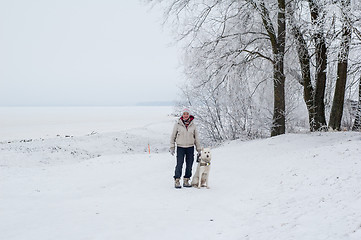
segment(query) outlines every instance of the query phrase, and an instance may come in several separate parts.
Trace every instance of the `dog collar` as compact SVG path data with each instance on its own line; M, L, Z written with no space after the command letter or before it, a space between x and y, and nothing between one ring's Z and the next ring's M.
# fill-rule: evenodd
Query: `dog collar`
M201 161L200 166L209 166L210 164L210 162L206 162L202 163Z

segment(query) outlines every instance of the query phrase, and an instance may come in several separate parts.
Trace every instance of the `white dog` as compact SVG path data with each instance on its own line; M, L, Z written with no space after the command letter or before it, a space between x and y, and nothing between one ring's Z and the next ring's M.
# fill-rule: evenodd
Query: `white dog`
M194 187L200 188L201 186L209 188L208 181L208 180L210 169L211 153L210 148L202 148L202 149L197 167L196 172L192 180L191 185Z

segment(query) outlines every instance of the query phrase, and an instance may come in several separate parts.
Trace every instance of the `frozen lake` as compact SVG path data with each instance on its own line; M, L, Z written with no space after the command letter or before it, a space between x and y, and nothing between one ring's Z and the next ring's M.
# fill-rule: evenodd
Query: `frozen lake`
M132 128L142 127L149 123L150 118L152 122L159 122L173 118L169 115L173 112L173 107L154 106L134 106L132 107L0 107L0 141L21 139L34 138L52 138L58 135L63 136L65 135L78 136L89 134L93 132L114 132L123 131Z

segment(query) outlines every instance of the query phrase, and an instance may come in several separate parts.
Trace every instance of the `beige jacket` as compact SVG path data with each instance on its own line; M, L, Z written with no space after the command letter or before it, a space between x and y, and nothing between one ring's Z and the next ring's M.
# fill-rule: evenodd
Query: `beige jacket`
M170 147L171 149L175 149L175 144L180 147L191 147L195 145L196 147L196 151L199 152L201 151L201 148L199 140L198 132L195 125L194 120L192 120L187 129L181 119L179 119L177 123L174 126L170 142Z

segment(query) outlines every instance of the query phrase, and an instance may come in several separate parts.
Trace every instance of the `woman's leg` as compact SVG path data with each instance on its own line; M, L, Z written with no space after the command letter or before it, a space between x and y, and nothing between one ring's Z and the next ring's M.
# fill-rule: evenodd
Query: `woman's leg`
M192 167L194 160L194 147L188 147L190 148L185 148L186 150L186 154L185 152L186 158L186 168L184 178L190 178L192 175Z
M174 179L181 178L182 173L182 169L184 160L184 157L186 153L186 148L178 147L177 148L177 154L176 158L177 162L176 164L175 171Z

